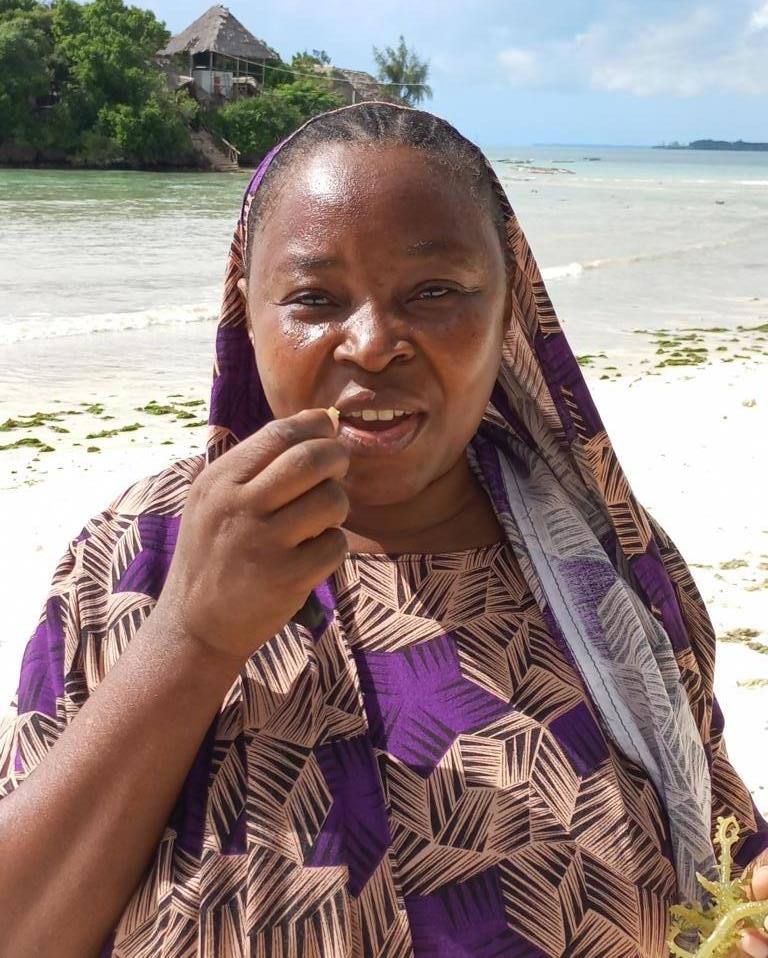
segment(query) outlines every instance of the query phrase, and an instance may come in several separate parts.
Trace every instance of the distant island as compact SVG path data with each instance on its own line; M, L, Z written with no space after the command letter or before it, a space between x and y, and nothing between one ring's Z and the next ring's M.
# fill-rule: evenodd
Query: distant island
M703 139L694 141L686 145L673 141L672 143L653 146L652 149L686 150L716 150L739 151L768 151L768 143L738 140L733 142L720 140Z

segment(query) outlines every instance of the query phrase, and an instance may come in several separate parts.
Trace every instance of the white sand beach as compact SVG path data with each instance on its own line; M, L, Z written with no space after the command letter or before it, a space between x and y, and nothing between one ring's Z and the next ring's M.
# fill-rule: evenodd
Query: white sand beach
M768 810L768 640L768 360L761 352L753 352L749 358L651 370L642 366L609 373L611 357L584 368L591 391L635 494L673 538L689 565L706 603L719 638L715 690L726 717L726 741L734 764L749 786L761 811ZM6 541L15 545L0 558L0 576L7 585L0 643L0 707L6 707L14 694L24 647L38 620L56 562L87 519L102 509L132 482L204 447L209 378L201 376L199 381L147 383L140 394L155 399L155 408L169 403L177 412L160 413L137 409L136 392L106 394L102 383L72 395L72 385L36 397L32 385L24 398L0 402L0 421L38 411L60 413L58 432L50 419L32 428L2 433L1 445L29 435L56 446L54 452L41 452L28 446L2 451L0 520ZM86 435L137 423L141 426L97 439L85 439Z

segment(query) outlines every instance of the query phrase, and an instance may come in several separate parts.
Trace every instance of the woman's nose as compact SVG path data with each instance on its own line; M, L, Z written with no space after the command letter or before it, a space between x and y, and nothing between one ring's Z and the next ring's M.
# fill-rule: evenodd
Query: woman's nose
M350 315L344 324L344 337L334 351L334 358L339 362L351 362L364 369L373 372L380 372L395 360L406 360L413 357L415 350L408 336L408 330L401 320L389 309L368 302Z

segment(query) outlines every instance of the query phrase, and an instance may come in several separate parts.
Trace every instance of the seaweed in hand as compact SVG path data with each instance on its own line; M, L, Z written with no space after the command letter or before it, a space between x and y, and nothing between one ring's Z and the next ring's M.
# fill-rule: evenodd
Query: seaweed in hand
M748 892L751 885L751 873L734 880L731 875L733 861L731 849L739 839L739 823L733 815L726 818L718 817L715 842L720 848L718 881L712 881L697 872L697 880L711 895L713 903L704 909L699 905L673 905L670 909L672 918L668 943L672 958L727 958L739 943L742 932L749 928L761 928L768 913L768 901L751 901ZM690 951L676 943L678 936L694 931L698 933L700 941L696 951Z

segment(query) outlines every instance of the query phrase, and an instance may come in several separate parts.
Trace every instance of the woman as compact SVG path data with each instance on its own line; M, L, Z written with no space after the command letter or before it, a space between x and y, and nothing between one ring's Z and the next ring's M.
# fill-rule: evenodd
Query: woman
M631 492L546 293L535 261L503 190L479 150L430 113L370 102L315 117L265 158L248 187L228 260L216 348L207 450L136 483L85 525L59 563L41 621L24 654L17 713L0 748L0 887L3 954L75 956L291 956L556 956L657 958L664 953L669 904L699 896L695 870L713 874L713 817L736 813L745 836L736 849L737 873L768 849L768 828L728 761L712 687L715 639L702 599L677 548ZM743 954L768 954L768 938L750 931ZM752 893L768 898L768 883L756 875Z

